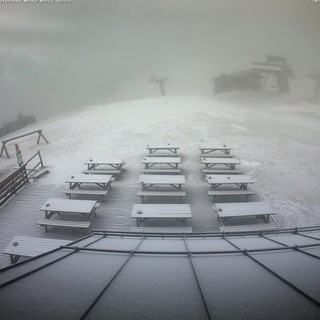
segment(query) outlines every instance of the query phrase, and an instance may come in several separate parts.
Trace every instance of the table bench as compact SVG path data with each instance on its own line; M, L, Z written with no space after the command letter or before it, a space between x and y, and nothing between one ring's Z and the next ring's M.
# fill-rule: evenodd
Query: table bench
M153 168L151 169L143 169L142 168L141 173L148 174L148 173L153 174L159 174L157 173L164 174L177 174L181 173L181 169L166 169L162 168L156 169L157 168Z
M121 172L121 170L113 169L91 169L89 170L83 170L82 173L87 174L104 174L119 175Z
M95 190L77 189L66 189L66 190L62 192L70 197L68 198L71 199L71 195L86 195L101 196L102 198L102 202L104 202L105 198L105 197L108 193L108 190Z
M249 196L251 195L255 195L256 194L255 190L251 189L241 190L242 189L238 190L212 190L208 191L208 195L213 197L213 202L215 202L215 198L218 196L226 196L241 195L245 195L247 201Z
M148 196L152 197L179 197L180 203L182 202L182 197L184 197L186 196L186 192L184 191L141 191L137 193L137 196L140 196L141 198L142 203L144 203L144 197Z
M183 222L184 226L186 225L186 219L192 218L191 209L189 204L134 204L132 208L131 214L131 218L135 218L137 226L139 227L141 222L147 219L175 219Z
M240 232L253 231L272 230L279 229L279 227L274 222L270 222L270 223L257 224L243 225L232 225L228 226L222 225L224 226L219 226L219 230L225 232Z
M201 171L205 174L239 174L243 172L242 170L238 169L204 169Z
M214 158L232 158L235 156L231 154L227 154L223 153L221 154L209 153L201 153L200 155L201 157Z
M17 263L20 258L23 257L29 258L34 257L53 250L62 246L66 245L72 241L66 240L56 239L35 237L23 236L15 236L10 242L3 252L5 254L10 255L11 264Z
M77 221L59 220L43 219L39 219L37 223L38 225L43 226L45 227L45 231L48 232L47 229L48 226L59 227L74 228L78 228L86 230L88 229L91 223L92 222L86 221Z
M162 153L158 152L156 153L151 153L150 155L150 153L145 156L150 157L179 157L182 155L178 153L172 153L166 152L168 153Z

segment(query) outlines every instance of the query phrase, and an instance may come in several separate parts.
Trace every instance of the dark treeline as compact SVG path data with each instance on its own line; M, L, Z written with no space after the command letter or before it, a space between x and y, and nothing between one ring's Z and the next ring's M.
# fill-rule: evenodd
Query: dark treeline
M5 123L4 124L1 128L0 126L0 137L1 137L9 133L13 132L37 121L34 115L27 115L27 116L20 113L17 116L16 120Z

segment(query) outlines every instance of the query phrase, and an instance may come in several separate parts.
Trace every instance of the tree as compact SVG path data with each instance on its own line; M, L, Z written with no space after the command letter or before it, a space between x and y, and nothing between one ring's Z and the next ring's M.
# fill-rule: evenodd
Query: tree
M28 125L36 122L37 121L35 117L32 115L28 115L26 116L19 112L16 118L16 120L4 123L2 128L1 126L0 129L0 137L12 132L13 132Z
M316 81L315 88L315 98L317 99L319 98L320 88L320 69L313 71L307 75L307 78L312 79Z
M166 77L160 77L152 76L150 79L150 83L155 83L159 85L159 87L161 95L166 95L165 90L164 83L170 79Z

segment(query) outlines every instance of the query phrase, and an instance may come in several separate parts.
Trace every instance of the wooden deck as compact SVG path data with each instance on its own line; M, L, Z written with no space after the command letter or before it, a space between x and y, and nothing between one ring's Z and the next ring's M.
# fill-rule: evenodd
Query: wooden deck
M64 199L68 198L64 193L66 186L62 180L61 185L46 185L40 180L37 182L30 183L0 209L0 268L11 264L9 256L2 253L13 237L17 235L26 236L74 240L84 237L86 233L78 229L54 228L52 226L47 234L42 226L37 225L37 221L44 217L44 213L38 210L49 198L56 197ZM126 170L121 179L113 182L112 187L101 206L96 211L97 216L90 219L91 224L88 234L91 229L101 229L121 231L130 231L131 228L136 228L136 220L130 218L133 203L140 203L141 199L137 196L137 192L141 191L141 186L137 183L139 175L139 168L134 168L138 170ZM192 219L187 220L187 227L192 227L193 231L219 231L219 224L212 210L212 202L208 195L209 186L202 176L199 162L199 167L191 171L186 174L186 184L183 188L187 195L182 202L191 205ZM181 228L181 224L179 221L153 220L146 220L143 225L144 228ZM146 203L179 203L179 198L156 197L146 199ZM79 199L98 200L99 198L91 196L78 196L74 195L72 199ZM224 197L220 202L238 202L234 197ZM249 201L259 201L259 198L252 196ZM192 161L199 161L196 153ZM75 215L74 219L80 220L78 215ZM67 220L72 220L71 216Z
M43 185L40 181L29 184L23 189L0 209L0 268L11 264L9 256L2 253L13 237L17 235L60 239L75 240L86 235L83 231L77 229L51 228L47 234L43 228L37 225L37 221L44 217L44 213L38 210L50 197L56 197L65 199L69 198L62 193L65 189L65 185L56 186L54 185ZM132 205L141 201L137 194L141 187L137 183L129 184L114 182L111 190L108 194L105 201L96 211L97 217L91 217L91 229L102 229L119 230L127 231L136 226L136 221L130 217ZM193 219L189 219L187 226L192 228L197 231L218 231L218 224L212 210L212 203L207 194L208 190L208 186L204 181L201 185L185 187L187 195L183 203L190 203L192 212ZM164 221L148 220L144 222L144 227L182 227L178 221ZM179 203L179 199L151 198L146 203ZM74 196L75 199L92 199L92 197L80 197ZM79 219L77 215L73 218Z

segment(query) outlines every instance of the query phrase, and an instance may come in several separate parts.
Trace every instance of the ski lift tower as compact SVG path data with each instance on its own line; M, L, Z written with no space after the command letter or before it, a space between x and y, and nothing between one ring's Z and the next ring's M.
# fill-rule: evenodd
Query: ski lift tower
M287 64L286 58L284 57L266 54L259 58L256 62L252 62L251 69L256 71L260 73L263 77L261 85L261 89L268 91L288 92L290 91L288 78L291 76L291 70Z

